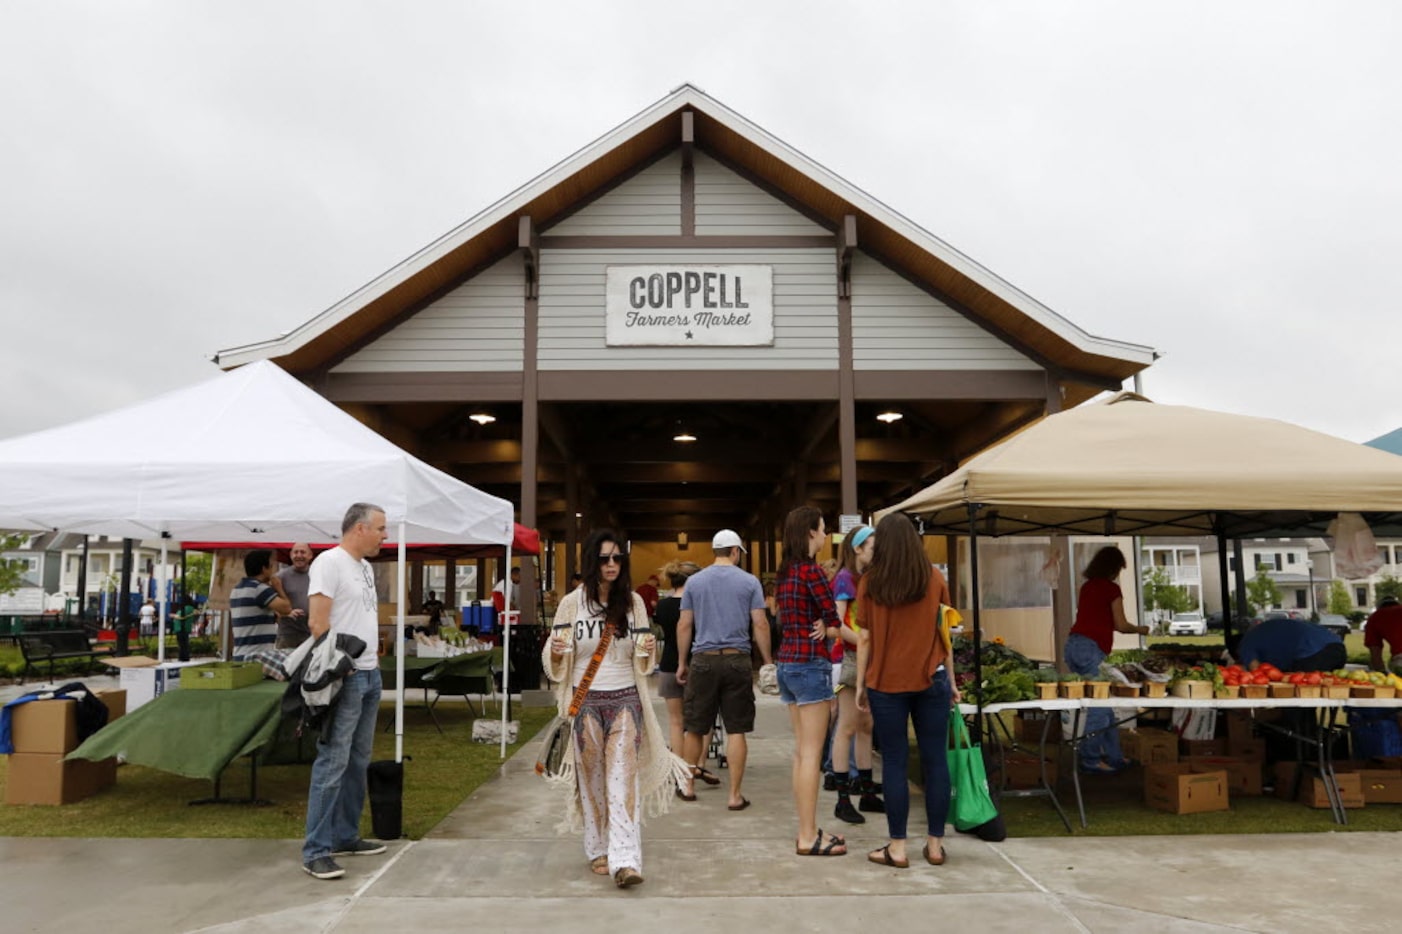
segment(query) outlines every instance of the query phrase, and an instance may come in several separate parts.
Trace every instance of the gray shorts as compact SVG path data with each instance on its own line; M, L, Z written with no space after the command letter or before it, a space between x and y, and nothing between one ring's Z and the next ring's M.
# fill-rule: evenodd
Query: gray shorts
M684 695L684 687L677 682L674 672L658 672L658 687L657 692L658 696L664 699L681 699Z

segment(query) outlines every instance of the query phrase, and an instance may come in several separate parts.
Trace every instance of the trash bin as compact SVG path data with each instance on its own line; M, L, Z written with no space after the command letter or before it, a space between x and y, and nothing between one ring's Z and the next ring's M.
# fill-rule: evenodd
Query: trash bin
M515 690L531 690L539 688L543 673L540 656L548 630L543 626L532 624L516 624L511 627L511 684Z
M403 763L391 760L370 762L367 768L367 787L372 819L373 836L381 840L394 840L402 837Z

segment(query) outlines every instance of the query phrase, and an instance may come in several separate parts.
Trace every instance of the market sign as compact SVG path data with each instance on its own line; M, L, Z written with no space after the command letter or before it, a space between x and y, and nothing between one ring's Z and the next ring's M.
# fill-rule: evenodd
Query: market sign
M767 265L653 265L637 266L607 266L606 271L606 346L769 346L773 344L773 269Z

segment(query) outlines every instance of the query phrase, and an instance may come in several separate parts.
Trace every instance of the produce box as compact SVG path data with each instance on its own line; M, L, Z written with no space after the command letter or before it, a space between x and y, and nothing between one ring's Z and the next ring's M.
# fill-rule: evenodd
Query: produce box
M1366 805L1383 804L1402 804L1402 768L1381 768L1370 765L1358 770Z
M1081 699L1085 697L1086 684L1083 682L1063 682L1059 684L1060 697L1067 699Z
M1171 685L1171 696L1190 699L1211 699L1213 695L1212 681L1198 680L1180 680Z
M1144 728L1136 730L1120 730L1121 750L1125 757L1146 765L1158 763L1172 763L1178 761L1178 737L1170 731Z
M180 683L182 688L189 689L228 690L240 688L260 682L263 678L262 666L255 662L220 662L185 668L180 671Z
M11 715L11 735L14 753L60 755L73 750L78 746L76 712L76 702L68 699L30 701L13 708Z
M1222 738L1205 740L1179 740L1179 750L1181 757L1187 758L1194 757L1223 756L1227 755L1227 740Z
M1125 684L1113 683L1110 688L1112 696L1121 697L1140 697L1141 689L1139 684Z
M1283 682L1274 682L1268 685L1269 689L1269 696L1272 698L1294 698L1296 695L1296 685L1291 683Z
M1192 757L1185 760L1192 771L1202 773L1225 771L1228 776L1230 794L1236 796L1259 796L1263 794L1263 762L1227 756Z
M108 724L126 714L127 692L123 689L108 689L94 692L95 696L104 703L108 710Z
M1107 699L1110 695L1111 682L1107 681L1090 681L1085 682L1086 688L1086 697L1093 699Z
M1364 797L1361 773L1335 773L1335 779L1342 806L1346 809L1364 808L1366 802ZM1317 775L1306 775L1301 783L1300 802L1311 808L1330 808L1325 781Z
M1269 695L1270 691L1269 685L1246 685L1244 684L1240 686L1241 690L1241 697L1249 699L1261 699L1265 698Z
M1253 720L1250 712L1241 710L1231 710L1223 712L1226 723L1226 730L1229 744L1235 741L1252 739L1255 733Z
M1266 755L1266 741L1262 739L1235 739L1229 736L1227 740L1227 755L1246 760L1258 762L1264 762Z
M1008 788L1032 788L1041 787L1041 763L1035 755L1014 753L1006 755L1004 760L1006 784ZM1046 762L1047 782L1054 787L1058 779L1057 761L1049 758Z
M1334 684L1336 685L1322 685L1322 696L1331 699L1346 699L1350 697L1351 689L1349 685Z
M1148 806L1180 815L1225 810L1229 809L1229 780L1226 771L1193 772L1185 762L1151 764L1145 768L1145 801Z

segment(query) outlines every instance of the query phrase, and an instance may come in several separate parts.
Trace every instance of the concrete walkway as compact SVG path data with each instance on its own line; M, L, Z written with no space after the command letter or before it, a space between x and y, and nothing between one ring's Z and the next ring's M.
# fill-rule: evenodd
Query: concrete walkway
M918 930L948 923L978 932L1158 932L1255 931L1364 932L1394 930L1401 901L1394 889L1402 834L1337 834L1009 840L996 846L951 834L948 864L937 869L915 859L906 871L867 864L864 853L884 842L884 818L851 828L829 817L833 795L821 797L820 825L847 834L851 854L840 858L799 858L792 853L795 824L788 784L792 744L783 707L763 697L743 792L755 803L745 812L726 811L724 787L698 787L698 803L675 802L671 812L645 829L645 885L624 892L587 870L579 839L554 834L559 805L546 785L533 774L534 744L529 745L423 840L395 842L384 856L344 859L347 877L329 882L315 881L299 870L298 841L0 839L0 900L4 931L200 932L286 934L446 930L499 932L776 931ZM917 802L910 827L924 824Z

